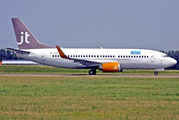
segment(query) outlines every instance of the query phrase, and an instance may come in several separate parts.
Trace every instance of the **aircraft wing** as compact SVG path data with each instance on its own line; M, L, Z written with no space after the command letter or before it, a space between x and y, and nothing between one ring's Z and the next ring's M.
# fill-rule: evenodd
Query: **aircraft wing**
M101 64L102 63L93 61L80 59L71 58L67 57L59 47L60 46L56 46L57 49L61 57L61 58L70 59L68 60L73 60L75 62L79 62L79 63L88 67L93 67L91 66L96 67L97 67L101 65Z
M100 66L101 64L102 63L91 61L85 60L75 59L71 58L70 59L75 61L73 62L79 62L79 63L88 67L96 66Z
M9 47L5 48L6 49L17 53L24 54L29 54L30 52L25 51L13 48L7 48Z

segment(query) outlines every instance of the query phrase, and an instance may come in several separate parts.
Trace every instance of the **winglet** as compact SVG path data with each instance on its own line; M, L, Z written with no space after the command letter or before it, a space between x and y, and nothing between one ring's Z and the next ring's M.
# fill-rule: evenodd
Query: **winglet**
M61 58L65 58L68 59L68 58L59 47L60 46L56 46L57 49L61 57Z

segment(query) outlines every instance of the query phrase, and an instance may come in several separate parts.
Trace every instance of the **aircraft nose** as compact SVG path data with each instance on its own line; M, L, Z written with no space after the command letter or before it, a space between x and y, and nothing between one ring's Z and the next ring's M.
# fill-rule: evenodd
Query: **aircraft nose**
M171 63L173 65L174 65L178 62L176 60L172 58Z
M167 57L163 62L164 68L167 68L172 66L176 64L178 62L176 60L170 57Z
M172 66L176 64L177 62L175 59L171 58L170 57L168 62L170 66Z

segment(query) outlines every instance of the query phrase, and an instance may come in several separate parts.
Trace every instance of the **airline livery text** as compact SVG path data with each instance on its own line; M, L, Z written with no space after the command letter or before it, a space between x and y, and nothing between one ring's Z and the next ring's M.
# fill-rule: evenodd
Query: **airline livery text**
M133 55L141 55L141 51L131 51L130 54Z
M28 41L28 37L31 35L27 33L29 32L25 32L25 36L23 31L22 33L21 31L21 41L16 43L19 45L22 45L24 41L24 37L25 37L25 41L28 45L30 42Z

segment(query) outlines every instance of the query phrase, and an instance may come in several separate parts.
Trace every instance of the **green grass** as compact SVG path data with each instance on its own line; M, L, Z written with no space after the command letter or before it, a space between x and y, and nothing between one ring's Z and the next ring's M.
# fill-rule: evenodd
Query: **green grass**
M179 81L177 77L168 78L162 77L144 77L146 78L138 77L133 78L131 77L87 77L83 76L79 77L43 76L0 76L0 119L40 119L44 120L49 119L60 119L64 120L71 119L97 119L95 120L102 119L102 120L109 119L150 119L162 119L166 120L171 119L179 119Z
M0 74L6 73L7 74L21 74L19 73L28 74L85 74L89 75L88 74L89 69L66 69L53 67L45 66L32 66L16 65L0 65ZM124 72L111 73L110 74L115 75L115 74L128 75L154 75L154 70L124 70ZM159 75L179 75L179 70L166 70L164 71L159 71ZM97 70L97 74L109 74L109 73L104 73L101 71Z
M71 119L119 119L167 119L179 119L179 79L176 77L168 78L170 77L133 77L117 77L81 76L66 77L56 76L4 76L0 75L0 119L40 119L44 120L49 119L64 119L62 120ZM24 66L0 65L0 74L48 74L84 74L88 75L88 70L65 69L45 66ZM128 75L153 75L153 70L129 70L121 73L111 73L111 75L115 74ZM158 75L179 75L179 71L175 70L168 70L164 71L160 71ZM100 71L96 74L110 74L108 73L103 73Z

